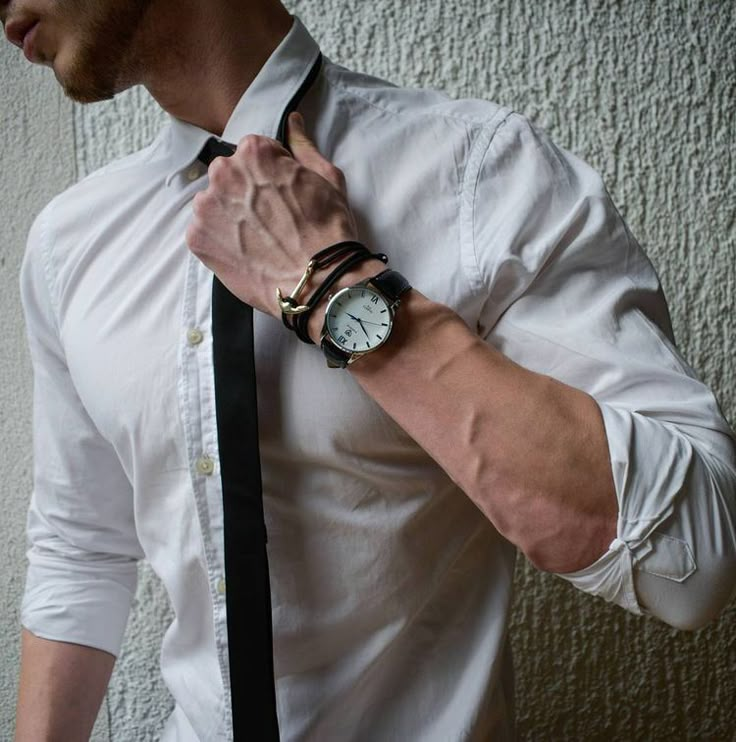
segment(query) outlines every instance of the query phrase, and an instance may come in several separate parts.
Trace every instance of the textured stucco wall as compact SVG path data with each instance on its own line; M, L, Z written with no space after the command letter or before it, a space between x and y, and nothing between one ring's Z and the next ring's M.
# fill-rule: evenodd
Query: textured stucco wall
M512 105L549 130L558 143L577 153L601 171L614 199L659 272L671 309L678 344L689 361L714 388L730 423L736 422L736 387L733 376L736 343L736 174L733 166L736 111L735 4L726 1L650 2L639 0L497 0L382 0L367 4L356 0L299 0L285 4L302 19L333 61L407 85L444 89L456 97L482 97ZM524 740L736 740L736 605L709 628L687 635L581 595L557 578L539 574L522 562L519 567L512 635L517 671L517 715ZM17 612L24 571L22 532L30 483L30 378L17 293L17 272L29 222L50 196L90 170L147 142L164 119L144 93L132 90L113 102L86 107L73 106L59 96L47 71L30 70L7 44L0 53L1 166L0 171L0 307L4 321L5 350L0 355L0 457L3 515L0 519L4 565L0 578L4 610L0 619L0 739L11 737L17 662ZM170 618L165 593L145 565L123 651L97 726L96 738L128 742L155 740L170 706L157 669L160 634Z

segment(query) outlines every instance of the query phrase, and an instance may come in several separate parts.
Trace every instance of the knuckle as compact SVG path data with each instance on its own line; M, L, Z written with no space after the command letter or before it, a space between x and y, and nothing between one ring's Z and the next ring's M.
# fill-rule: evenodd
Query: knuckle
M201 191L196 193L192 201L192 212L198 217L202 217L206 211L208 206L209 200L207 191Z
M193 220L187 227L185 234L185 240L190 251L196 255L203 255L205 250L203 231L201 230L197 221Z
M333 179L342 184L345 184L346 181L344 172L338 167L330 163L328 170Z
M216 186L222 186L228 178L229 170L227 159L223 157L218 157L210 164L208 172L210 183Z
M257 151L261 145L261 141L262 137L256 134L250 133L241 139L237 148L247 152L252 151Z

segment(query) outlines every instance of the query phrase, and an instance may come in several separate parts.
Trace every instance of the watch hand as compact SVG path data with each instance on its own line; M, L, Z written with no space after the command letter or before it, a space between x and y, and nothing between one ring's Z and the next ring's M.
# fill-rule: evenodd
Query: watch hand
M363 324L363 320L347 312L346 311L347 316L358 323L366 336L370 339L370 337L367 332ZM371 324L375 324L377 323L373 323Z

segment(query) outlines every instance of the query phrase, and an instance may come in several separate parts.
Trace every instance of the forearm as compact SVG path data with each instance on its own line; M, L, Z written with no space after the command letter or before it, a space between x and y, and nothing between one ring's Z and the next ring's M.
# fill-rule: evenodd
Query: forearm
M112 672L115 657L107 652L80 645L42 639L23 628L21 665L16 724L16 742L74 742L88 739L92 729Z
M596 402L585 393L545 376L522 368L474 335L454 312L413 290L406 296L398 313L390 343L349 367L359 384L431 455L504 536L519 547L541 569L558 572L573 571L589 565L604 552L616 534L617 504L603 422Z

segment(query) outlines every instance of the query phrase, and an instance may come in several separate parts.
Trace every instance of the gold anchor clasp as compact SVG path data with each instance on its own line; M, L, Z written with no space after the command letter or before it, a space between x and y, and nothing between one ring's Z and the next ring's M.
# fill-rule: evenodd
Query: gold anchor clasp
M309 305L301 305L297 304L298 297L307 282L314 271L317 262L313 259L308 263L305 271L297 285L289 296L284 297L280 288L275 289L280 308L283 314L300 314L310 309Z

